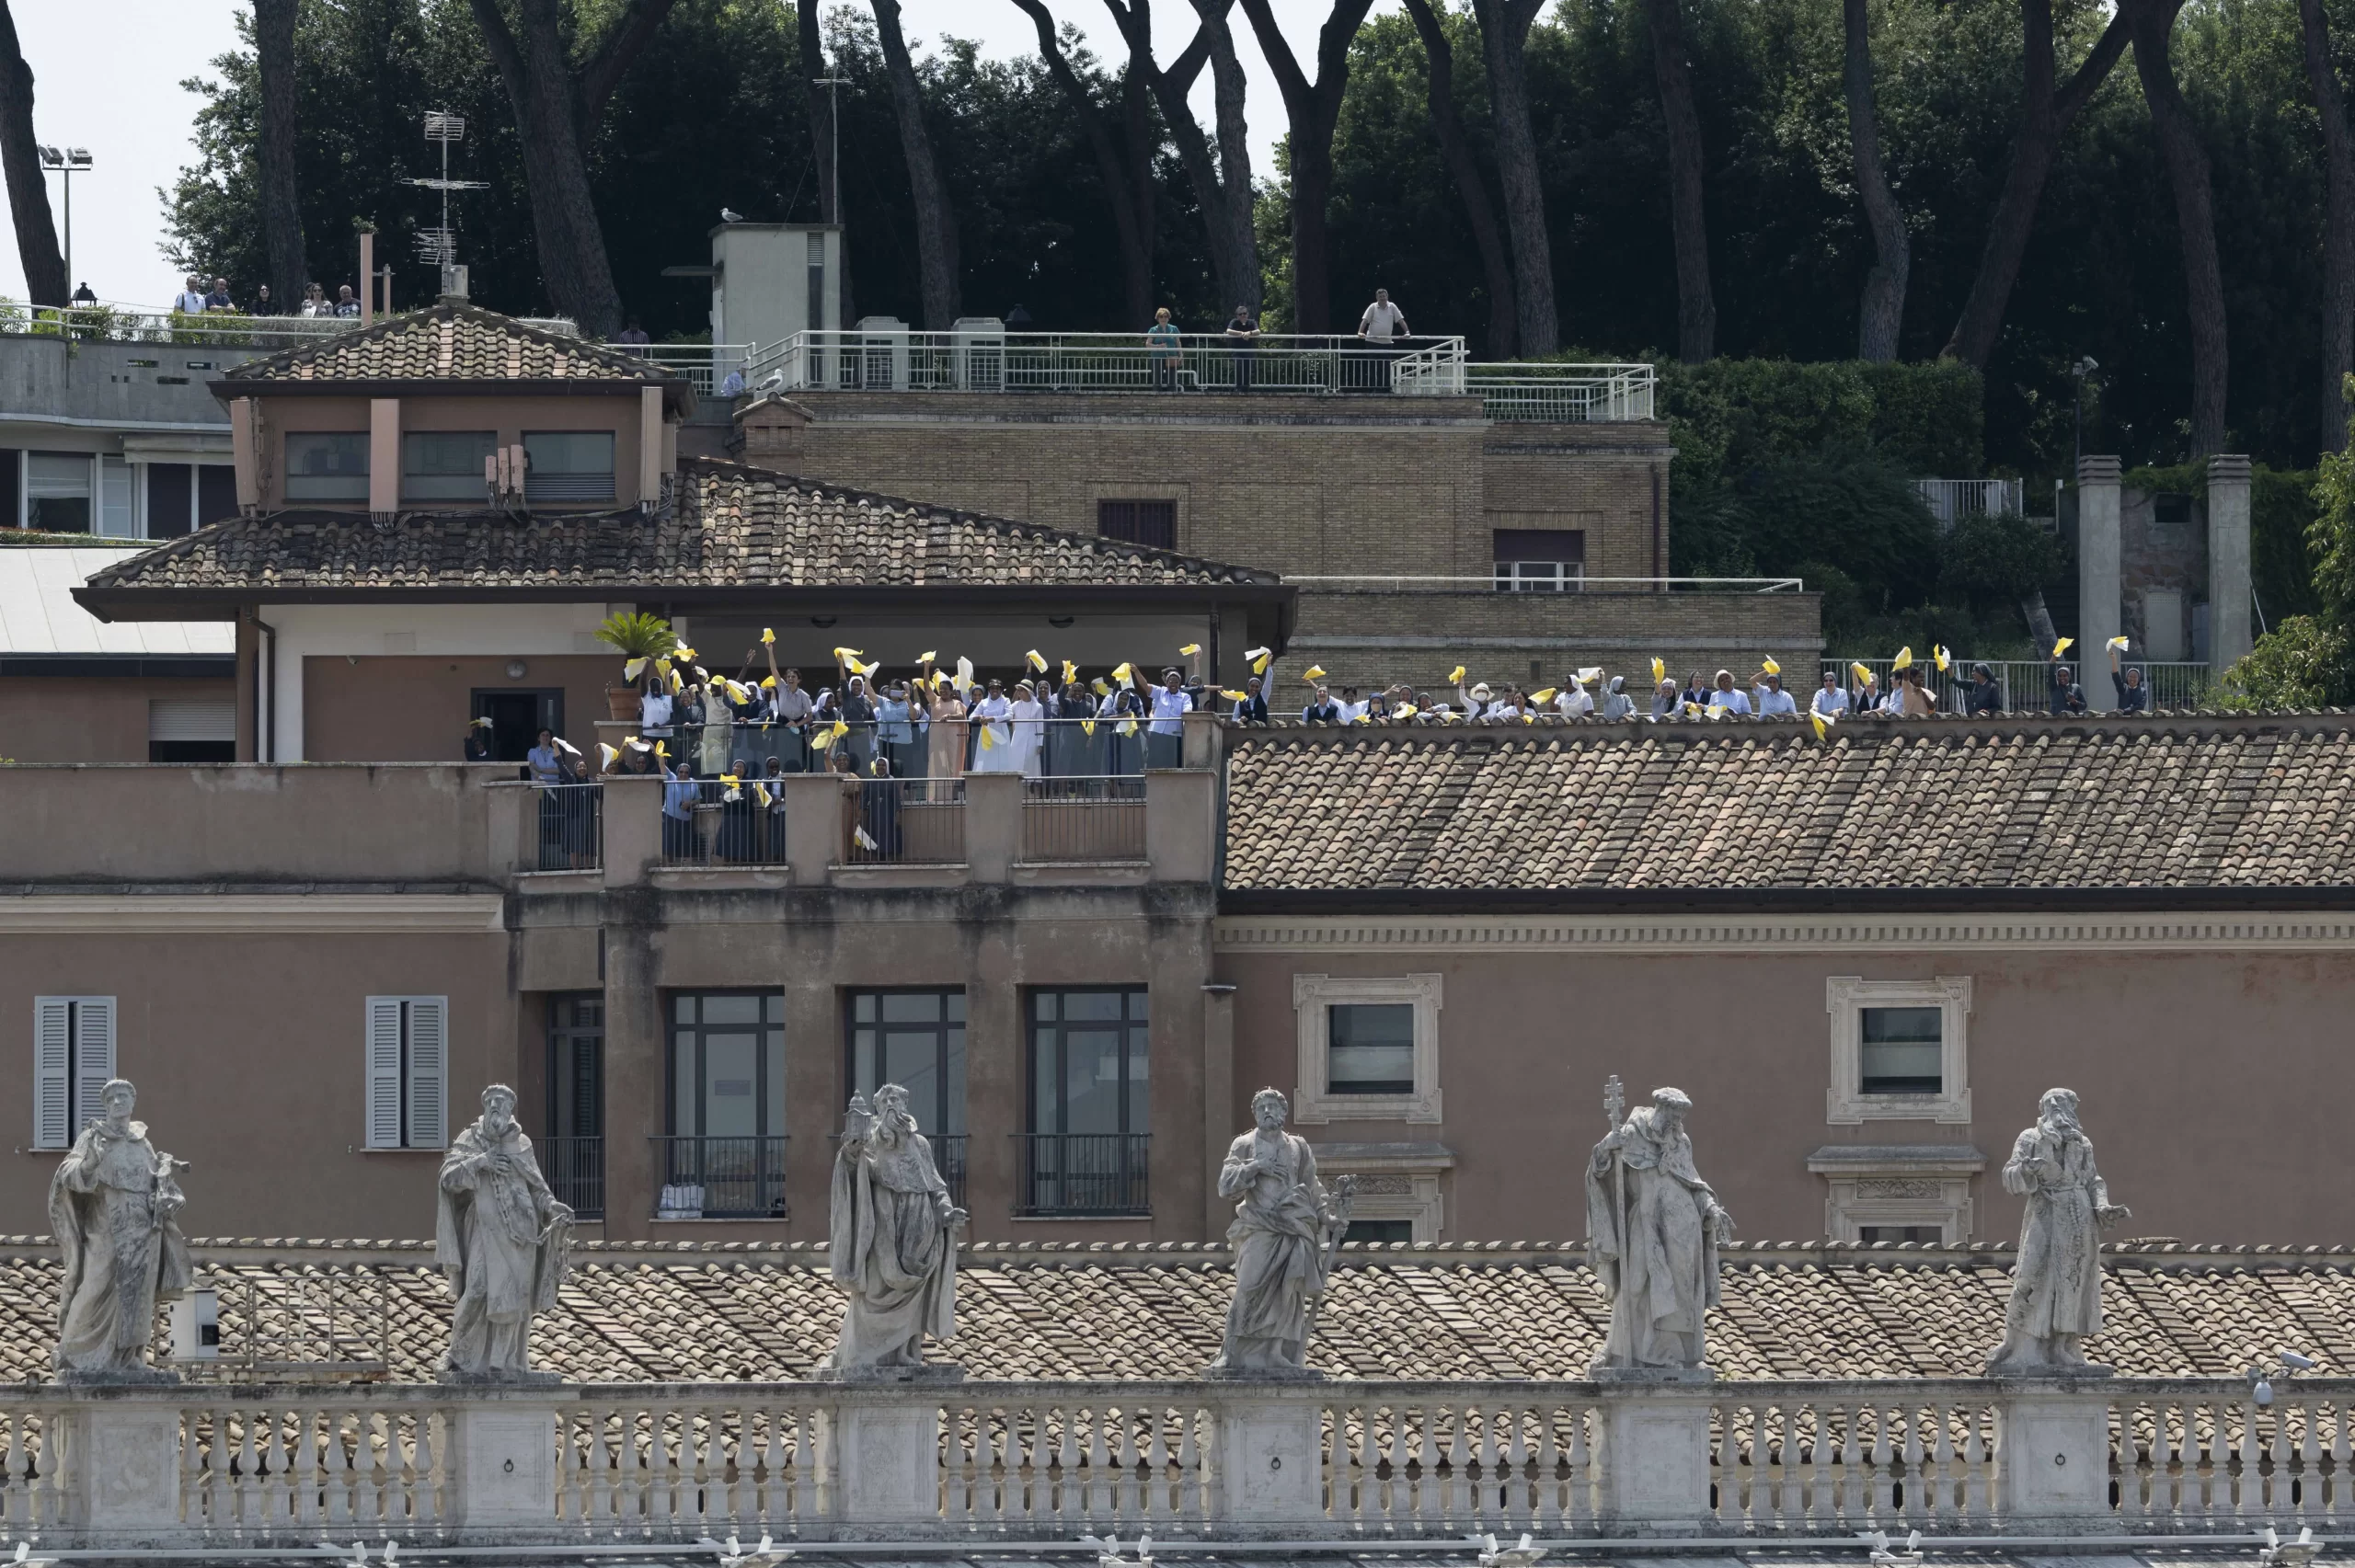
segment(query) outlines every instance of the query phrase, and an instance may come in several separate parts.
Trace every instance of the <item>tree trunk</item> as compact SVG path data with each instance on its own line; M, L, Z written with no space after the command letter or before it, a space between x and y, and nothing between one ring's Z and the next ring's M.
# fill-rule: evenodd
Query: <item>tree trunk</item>
M1143 312L1132 319L1142 322L1152 319L1152 269L1157 250L1159 188L1154 166L1161 137L1153 123L1149 71L1140 71L1133 59L1121 82L1125 143L1131 206L1138 229L1140 249L1146 261L1146 291Z
M1132 80L1143 79L1161 114L1202 212L1208 249L1223 300L1257 314L1263 299L1253 223L1246 128L1242 118L1244 81L1224 17L1233 0L1194 0L1200 26L1185 52L1166 70L1154 62L1149 0L1104 0L1130 51ZM1193 83L1206 64L1213 69L1219 148L1217 158L1188 102ZM1143 144L1141 109L1132 109L1132 157L1138 157Z
M1876 260L1864 285L1859 319L1858 359L1883 363L1897 359L1905 296L1910 276L1910 242L1904 220L1890 190L1878 147L1867 0L1844 0L1844 86L1853 159L1859 200L1875 244Z
M1125 308L1132 322L1151 319L1151 251L1137 216L1128 170L1106 124L1104 111L1063 53L1053 17L1042 0L1012 0L1032 21L1038 34L1040 57L1087 135L1112 213L1122 260L1122 277Z
M29 303L39 305L66 307L73 284L67 274L40 162L33 121L34 76L22 52L6 0L0 0L0 176L4 177Z
M899 0L870 0L892 94L895 117L910 179L914 213L925 328L937 332L948 331L961 313L956 216L938 172L924 117L921 91L902 28Z
M2346 375L2355 371L2355 138L2351 138L2342 92L2332 63L2327 27L2320 0L2299 0L2306 69L2318 111L2326 160L2327 190L2324 241L2325 268L2321 328L2320 447L2326 451L2343 451L2347 443L2349 413L2344 391Z
M1334 0L1319 35L1316 80L1312 84L1301 69L1274 17L1269 0L1241 0L1275 80L1287 110L1292 195L1291 207L1295 330L1314 335L1332 332L1327 212L1333 178L1332 146L1349 74L1349 48L1371 7L1372 0Z
M2224 445L2228 359L2225 312L2213 219L2209 162L2172 73L2169 38L2183 0L2126 0L2123 8L2131 19L2136 66L2174 195L2186 278L2193 361L2191 455L2198 459L2221 452Z
M1558 324L1543 189L1528 99L1524 51L1527 35L1539 9L1539 0L1474 0L1474 10L1481 32L1496 137L1496 154L1512 251L1520 351L1525 357L1540 357L1553 353L1558 346Z
M1691 67L1683 40L1680 0L1647 0L1654 63L1667 135L1670 173L1670 190L1678 292L1679 358L1685 363L1704 363L1713 356L1716 315L1710 283L1704 199L1705 177L1703 147L1693 94Z
M1429 65L1428 101L1447 170L1464 201L1485 274L1490 309L1486 351L1492 361L1511 360L1515 354L1515 303L1512 274L1504 239L1464 128L1453 93L1453 52L1444 28L1428 0L1407 0L1407 6L1426 50Z
M509 29L497 0L470 0L470 6L513 106L533 213L535 248L551 304L593 339L608 338L621 326L621 309L585 166L587 143L615 87L676 0L632 0L576 74L566 46L557 0L520 0L521 40Z
M2003 318L2031 233L2043 186L2063 133L2116 63L2128 40L2130 23L2122 10L2114 16L2085 61L2062 89L2055 93L2051 0L2020 0L2024 35L2024 88L2021 123L1973 285L1943 354L1984 371L1999 335Z
M1223 191L1223 222L1229 275L1233 277L1238 303L1247 303L1255 316L1262 302L1263 289L1255 223L1255 192L1252 181L1246 104L1246 80L1226 20L1229 0L1193 0L1206 37L1212 80L1220 182Z
M270 274L281 310L303 298L309 275L299 208L295 147L297 73L295 41L298 0L253 0L256 51L261 101L261 119L258 169L260 203Z

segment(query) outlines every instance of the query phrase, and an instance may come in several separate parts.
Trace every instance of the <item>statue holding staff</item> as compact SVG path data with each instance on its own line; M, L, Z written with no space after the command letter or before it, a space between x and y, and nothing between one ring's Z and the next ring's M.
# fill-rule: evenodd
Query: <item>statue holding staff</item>
M1590 1260L1612 1312L1605 1345L1592 1363L1591 1371L1706 1375L1704 1333L1706 1310L1719 1300L1718 1247L1731 1236L1732 1219L1694 1169L1691 1141L1683 1125L1693 1102L1677 1088L1654 1090L1651 1103L1620 1117L1625 1097L1614 1076L1606 1089L1607 1136L1594 1147L1586 1176Z

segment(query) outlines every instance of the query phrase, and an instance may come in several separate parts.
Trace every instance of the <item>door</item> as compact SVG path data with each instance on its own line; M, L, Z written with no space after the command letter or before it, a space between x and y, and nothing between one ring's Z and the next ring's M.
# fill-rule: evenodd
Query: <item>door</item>
M524 762L541 727L564 734L563 692L561 689L475 689L470 717L489 719L490 761Z

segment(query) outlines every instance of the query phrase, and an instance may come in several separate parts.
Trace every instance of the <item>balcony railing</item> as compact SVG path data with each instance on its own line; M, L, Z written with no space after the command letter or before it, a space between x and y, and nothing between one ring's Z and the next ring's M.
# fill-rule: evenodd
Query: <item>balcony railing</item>
M167 306L108 301L60 308L0 299L0 336L65 338L77 340L254 349L271 353L362 327L359 315L305 317L295 314L256 315L238 311L184 312ZM519 318L527 326L566 336L578 336L575 323L564 318Z
M552 1136L534 1140L541 1169L556 1198L570 1207L580 1219L603 1218L603 1139L598 1137Z
M1021 859L1040 863L1142 862L1146 854L1144 781L1138 775L1093 777L1041 777L1026 780Z
M661 788L662 865L737 865L782 864L787 858L786 815L782 793L755 777L741 777L732 785L717 777L666 783Z
M688 382L699 395L710 396L732 371L741 371L752 351L752 344L640 344L608 342L603 346L609 350L645 360L666 373Z
M1971 671L1977 663L1987 662L1998 684L2003 712L2049 713L2052 666L2043 661L1988 660L1951 658L1949 670L1942 674L1930 666L1924 676L1936 688L1941 712L1961 714L1968 712ZM2130 665L2142 670L2152 710L2194 710L2211 703L2217 693L2210 665L2185 661L2153 662L2121 658L2121 670ZM2097 649L2089 661L2063 660L2085 692L2091 711L2109 711L2116 705L2105 656ZM1824 658L1816 679L1819 685L1824 670L1836 673L1844 686L1855 685L1851 662L1862 663L1876 674L1879 692L1890 691L1893 659L1885 658L1859 660ZM1804 708L1809 695L1792 689Z
M1017 1200L1017 1213L1035 1216L1141 1216L1150 1213L1148 1181L1149 1134L1016 1134L1020 1163Z
M538 847L537 866L542 871L592 869L602 866L602 785L592 782L537 786L535 790Z
M785 1170L786 1137L655 1137L661 1183L655 1207L657 1219L782 1219L786 1217Z
M1401 339L1384 347L1352 336L1262 335L1246 344L1217 333L1182 333L1174 344L1147 344L1142 333L1023 333L980 322L950 331L806 331L755 351L746 368L747 390L1099 394L1166 392L1176 394L1461 394L1465 347L1461 338Z
M963 779L868 779L845 793L841 864L960 864L965 858L965 791Z
M1648 363L1563 364L1504 362L1464 365L1461 389L1481 396L1488 418L1502 422L1559 423L1646 420L1655 418L1656 370Z
M2024 481L2019 479L1914 479L1913 485L1940 527L1948 527L1965 517L2024 514Z

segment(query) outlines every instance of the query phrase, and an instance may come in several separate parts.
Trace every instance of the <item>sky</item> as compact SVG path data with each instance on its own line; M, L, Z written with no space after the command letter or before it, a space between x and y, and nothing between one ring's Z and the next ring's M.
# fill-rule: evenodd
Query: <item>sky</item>
M73 177L72 272L104 300L155 305L167 304L180 282L161 255L166 234L160 194L195 157L190 137L199 98L178 86L185 78L211 74L210 61L236 46L236 17L247 8L232 0L17 0L12 7L23 51L36 78L35 135L41 143L88 148L96 166ZM986 55L1004 58L1034 52L1037 34L1028 19L1007 0L902 0L903 25L916 52L928 52L945 32L979 40ZM1255 172L1264 177L1273 168L1272 146L1284 129L1282 104L1240 8L1231 18L1246 72ZM1077 23L1099 58L1117 59L1125 52L1101 0L1049 0L1056 18ZM1310 70L1327 0L1271 0L1272 9L1296 57ZM1155 8L1156 56L1166 61L1192 36L1192 10L1183 0L1166 0ZM11 228L0 234L0 296L23 298L25 282ZM1206 127L1212 120L1208 71L1196 89L1197 112ZM50 176L52 208L63 226L63 179ZM1397 0L1377 0L1376 11L1396 9Z

